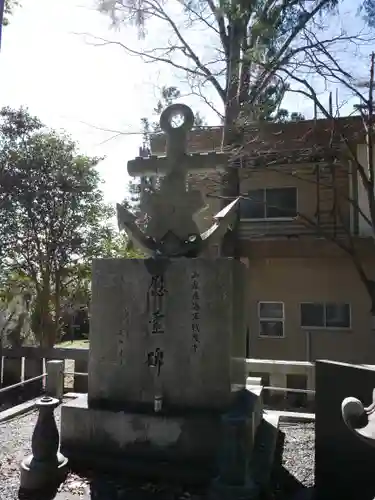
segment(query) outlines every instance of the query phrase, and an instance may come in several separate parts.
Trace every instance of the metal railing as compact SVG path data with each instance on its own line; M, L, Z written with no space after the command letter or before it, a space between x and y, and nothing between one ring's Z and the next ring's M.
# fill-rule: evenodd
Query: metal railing
M64 377L65 375L70 376L88 376L88 373L84 372L66 371L64 371Z
M43 373L43 374L31 378L5 387L0 389L0 394L18 387L20 387L32 382L43 379L44 378L47 376L47 373Z
M88 373L69 370L64 370L64 362L60 360L60 371L59 372L54 371L52 366L56 361L47 362L46 371L39 375L19 382L0 389L0 395L7 392L27 385L40 380L45 379L44 384L40 386L40 396L45 392L52 396L62 400L64 393L66 393L65 380L65 376L76 377L88 377ZM288 394L294 394L315 395L315 390L311 389L293 388L265 385L260 384L267 395L276 397L276 393L284 393L284 398L281 399L287 402L288 398ZM280 403L280 399L277 403L276 399L272 402L268 398L263 401L266 405L265 408L276 408ZM74 388L75 392L87 392L87 382L83 383L84 390L81 384L81 390ZM310 404L307 400L302 406L307 409L308 409L312 402L310 395ZM300 410L301 406L297 405L296 409ZM36 390L37 394L39 390L37 386ZM58 378L56 378L56 373L58 373ZM48 384L50 380L52 384ZM292 407L288 407L289 411ZM35 393L34 397L38 395ZM51 375L51 380L49 377Z
M30 392L43 394L50 381L53 385L54 375L47 377L49 360L58 360L63 363L59 375L64 392L87 393L88 389L88 349L53 348L49 349L30 347L10 349L3 349L0 359L0 371L2 362L2 370L4 387L0 388L0 394L8 394L10 390L26 387L22 395L27 396L28 388L32 388L31 384L35 381L35 387ZM246 359L246 365L248 376L255 378L263 378L264 382L263 389L266 398L277 398L277 393L284 393L287 400L287 394L305 394L311 403L315 398L314 384L315 372L314 363L310 362L257 359ZM288 384L287 378L289 374L305 376L307 389L284 387ZM38 375L30 378L21 379L31 375ZM43 383L38 384L37 382L44 379ZM48 363L44 369L44 362Z
M263 386L263 389L278 392L291 392L298 393L313 394L315 395L316 390L306 389L290 388L286 388L270 386Z
M315 390L308 389L294 388L290 388L271 386L262 386L264 390L268 390L278 392L289 392L296 393L315 394ZM11 385L0 389L0 394L13 389L19 387L23 386L29 383L43 379L47 376L46 372L42 374ZM63 374L65 376L79 376L88 377L88 373L86 372L64 371Z

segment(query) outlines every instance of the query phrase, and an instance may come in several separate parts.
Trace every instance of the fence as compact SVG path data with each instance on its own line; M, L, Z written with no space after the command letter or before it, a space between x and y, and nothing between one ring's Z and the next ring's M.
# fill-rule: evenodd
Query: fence
M55 348L47 349L36 347L21 347L19 348L3 349L0 359L1 389L8 388L17 384L20 387L24 397L35 397L41 394L43 390L46 361L53 360L65 360L65 387L70 390L76 392L87 392L88 349L81 349ZM32 382L23 383L33 378Z
M2 395L10 393L10 389L21 388L22 396L26 398L36 397L42 393L45 385L46 367L46 362L50 360L64 360L64 386L66 390L77 392L86 393L88 385L87 373L88 369L88 349L51 348L47 349L36 347L21 347L19 348L3 349L0 359L0 373L1 377L0 404ZM287 361L256 359L246 359L247 371L249 375L261 377L264 387L270 395L283 397L288 394L306 394L309 401L313 401L315 392L315 368L314 363L295 361ZM288 377L303 376L306 386L294 386Z

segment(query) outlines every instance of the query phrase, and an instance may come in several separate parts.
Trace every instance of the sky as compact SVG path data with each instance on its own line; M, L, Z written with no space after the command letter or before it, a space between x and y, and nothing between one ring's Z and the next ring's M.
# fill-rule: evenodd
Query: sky
M127 161L137 155L142 135L121 135L115 138L116 134L99 130L101 128L129 132L140 132L140 118L149 116L155 103L158 85L178 84L167 67L145 64L139 58L130 56L118 45L92 46L92 40L81 33L89 33L102 38L119 39L134 47L138 41L136 31L128 28L116 33L110 26L110 19L95 10L95 0L22 0L22 6L16 9L10 20L10 25L3 29L2 44L0 55L0 106L26 106L49 127L66 130L80 145L83 153L107 157L98 168L104 182L103 189L106 201L112 203L123 200L127 190L128 176L126 170ZM287 106L311 116L312 106L292 95L287 102ZM204 114L208 119L208 124L216 124L212 115L205 110ZM157 38L157 27L151 37L154 42ZM203 38L197 38L197 43L202 43ZM200 110L197 103L194 110Z
M66 130L80 145L84 153L107 157L98 167L104 183L103 188L106 200L111 203L123 200L128 180L126 162L137 154L141 139L140 135L122 136L116 139L111 139L115 134L101 131L93 127L125 131L140 131L140 118L148 114L152 105L154 90L150 77L151 71L139 59L125 55L123 49L114 46L100 47L90 45L80 33L88 32L103 37L110 35L110 19L90 8L94 3L86 0L23 0L22 7L16 10L9 25L3 29L2 46L0 54L0 70L2 76L0 86L0 106L26 106L47 125L53 128Z

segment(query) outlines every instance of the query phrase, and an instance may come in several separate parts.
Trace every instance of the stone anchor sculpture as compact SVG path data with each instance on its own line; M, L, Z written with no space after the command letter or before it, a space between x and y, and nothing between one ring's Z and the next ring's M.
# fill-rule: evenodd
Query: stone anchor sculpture
M137 225L135 221L136 217L122 206L117 204L117 213L119 229L125 229L129 236L146 254L151 256L180 257L196 257L204 251L207 247L221 238L232 223L240 198L234 200L214 217L214 224L201 235L193 219L193 215L204 208L205 204L199 190L186 190L186 179L188 172L198 169L193 163L203 160L188 155L186 151L187 134L193 126L194 116L190 108L182 104L174 104L164 110L160 119L160 126L167 136L167 152L165 168L153 167L154 158L138 158L128 163L128 171L130 175L161 175L160 190L145 195L145 208L150 210L152 216L144 232ZM183 117L182 124L178 127L172 127L172 121L177 114ZM160 165L160 158L156 158L158 165ZM217 162L218 155L212 159ZM205 156L206 162L211 157Z
M204 205L201 192L187 188L188 172L216 170L226 155L216 154L187 154L187 135L193 124L193 112L186 106L179 104L166 108L159 123L167 138L167 155L162 157L137 158L128 162L129 175L160 176L155 192L145 193L145 210L149 218L144 231L136 224L135 217L121 206L117 207L119 225L151 259L106 258L93 260L88 392L61 406L61 448L73 469L107 471L140 476L148 479L181 481L185 484L210 485L214 499L255 498L266 486L276 444L278 416L263 414L262 387L246 385L246 358L247 275L245 263L229 257L208 258L200 256L206 247L222 236L232 222L240 199L233 201L215 217L213 225L202 235L193 217ZM182 115L183 123L174 129L171 121L176 114Z

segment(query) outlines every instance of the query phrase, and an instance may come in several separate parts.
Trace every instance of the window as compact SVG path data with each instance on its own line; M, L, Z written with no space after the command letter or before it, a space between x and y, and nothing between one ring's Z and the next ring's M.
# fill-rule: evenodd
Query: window
M241 218L246 219L280 219L287 218L289 219L297 216L297 189L294 187L285 187L281 188L268 188L248 191L248 198L241 200Z
M301 326L311 328L350 328L351 324L351 313L349 304L341 303L301 303Z
M258 312L259 314L259 335L263 337L273 337L280 338L284 337L284 304L281 302L259 302L258 306L259 308Z

